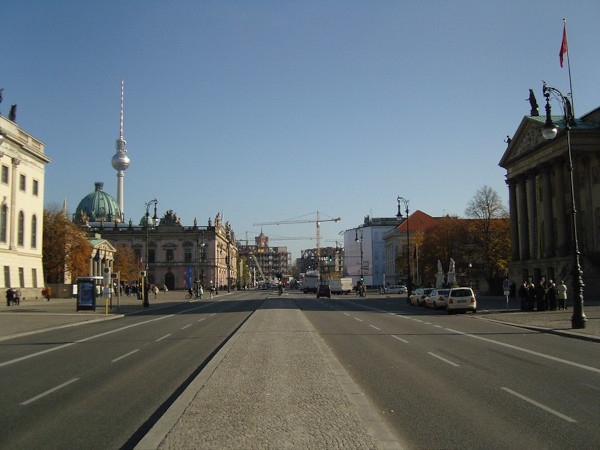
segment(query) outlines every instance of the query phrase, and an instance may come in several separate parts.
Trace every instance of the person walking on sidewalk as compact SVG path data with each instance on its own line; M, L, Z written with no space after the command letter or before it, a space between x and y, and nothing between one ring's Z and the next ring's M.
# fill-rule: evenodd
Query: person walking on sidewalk
M14 298L14 289L13 289L9 287L6 291L6 294L7 306L11 306L13 304Z
M547 310L547 306L546 291L547 291L546 286L543 280L540 280L538 284L535 289L536 303L537 311L542 311Z
M528 309L528 302L529 304L528 297L529 296L528 289L528 285L527 281L524 281L520 287L518 293L520 300L520 310L523 311L527 311Z
M567 309L567 288L564 282L564 280L561 280L559 284L556 287L557 296L558 302L558 309L565 310Z
M557 310L557 300L556 287L555 283L551 280L550 280L548 289L546 294L547 302L548 309L555 311Z
M20 288L18 288L14 290L14 304L18 306L19 305L20 305L21 292Z
M47 287L42 290L42 295L47 302L49 302L52 294L51 288Z

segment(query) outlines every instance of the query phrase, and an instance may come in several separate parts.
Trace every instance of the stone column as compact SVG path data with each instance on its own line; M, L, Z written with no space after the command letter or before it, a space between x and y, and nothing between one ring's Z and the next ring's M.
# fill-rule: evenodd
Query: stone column
M563 256L568 254L568 244L570 240L568 222L568 212L565 200L565 173L564 169L565 165L565 161L561 159L554 165L555 173L555 195L556 227L556 237L557 241L556 246L556 254L559 256Z
M520 247L518 226L519 216L518 212L517 191L518 185L516 179L507 180L509 191L509 208L510 222L511 244L511 252L512 260L515 261L519 260L520 256Z
M542 257L551 257L555 256L554 225L554 221L552 205L552 198L551 177L552 167L550 164L546 164L542 169L542 205L543 227L542 229L544 242L544 246L542 249Z
M519 177L516 192L518 212L517 218L518 222L519 250L519 260L523 261L529 259L529 242L527 204L526 185L527 181L527 177Z
M528 223L529 249L529 259L537 259L537 247L539 244L537 232L537 221L540 219L537 216L536 189L536 173L532 171L528 176L526 184L527 205Z

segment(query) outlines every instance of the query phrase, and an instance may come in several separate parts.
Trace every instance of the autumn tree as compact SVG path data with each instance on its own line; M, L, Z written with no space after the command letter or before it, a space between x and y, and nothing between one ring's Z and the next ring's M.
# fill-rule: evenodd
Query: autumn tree
M43 265L46 281L52 283L63 283L67 272L73 281L78 276L87 275L89 270L89 260L92 249L85 232L70 221L65 212L55 207L44 210L43 223Z
M135 253L132 248L124 244L117 245L114 257L113 272L120 272L120 281L133 281L138 279L138 262Z
M484 276L491 279L501 279L504 275L510 259L511 244L510 235L510 225L507 210L502 203L498 193L485 184L475 195L468 205L465 211L466 216L473 219L472 226L474 241L479 252Z
M437 261L439 260L446 267L452 257L455 261L457 269L467 267L469 260L468 252L469 232L468 222L457 217L446 216L441 218L437 221L436 225L426 230L424 236L419 259L419 271L422 276L423 286L435 285L435 275L437 272Z

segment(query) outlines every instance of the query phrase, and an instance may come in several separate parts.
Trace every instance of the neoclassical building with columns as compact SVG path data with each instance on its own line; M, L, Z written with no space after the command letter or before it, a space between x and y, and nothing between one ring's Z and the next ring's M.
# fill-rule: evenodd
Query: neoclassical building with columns
M525 280L536 282L542 279L564 280L569 287L572 282L573 258L572 207L566 125L562 116L552 116L553 122L559 126L559 134L552 140L543 139L542 132L545 122L545 116L525 116L521 122L499 163L506 171L506 182L508 186L512 245L512 260L509 264L509 278L518 286ZM600 108L576 119L570 131L578 241L585 286L585 296L600 294Z

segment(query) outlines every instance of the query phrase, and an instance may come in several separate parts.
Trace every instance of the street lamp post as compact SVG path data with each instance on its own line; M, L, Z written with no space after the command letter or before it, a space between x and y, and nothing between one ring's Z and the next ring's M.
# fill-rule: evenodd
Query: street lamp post
M406 229L407 249L407 253L406 257L407 263L407 278L408 276L407 285L407 295L411 296L410 295L412 291L411 273L410 262L410 246L409 223L409 200L399 196L397 198L398 206L398 210L397 217L402 218L401 206L403 203L405 207L406 219Z
M470 261L468 265L469 269L469 287L472 287L472 264Z
M149 294L147 290L146 282L148 277L149 263L148 259L149 255L149 251L148 247L149 243L149 209L150 205L154 204L154 215L152 221L153 226L156 222L157 218L156 212L157 208L157 199L153 199L145 204L146 205L145 224L146 228L145 247L146 258L145 256L145 277L142 281L142 295L144 308L148 306L148 298Z
M573 278L572 285L574 294L573 301L573 312L571 320L573 329L581 329L585 328L587 319L583 310L583 273L580 262L580 254L578 245L577 226L576 199L575 201L573 166L570 133L571 128L575 123L572 110L571 102L558 89L547 86L544 81L543 88L543 93L546 99L546 122L542 131L543 138L550 140L553 139L558 135L558 128L552 121L551 115L550 96L552 95L561 102L563 110L563 119L565 124L566 132L569 169L569 174L571 201L572 243L573 263L572 274Z
M358 236L358 231L356 228L355 233L355 242L360 244L360 281L364 283L363 262L363 244L362 240L363 236L362 235L362 230L360 238Z

